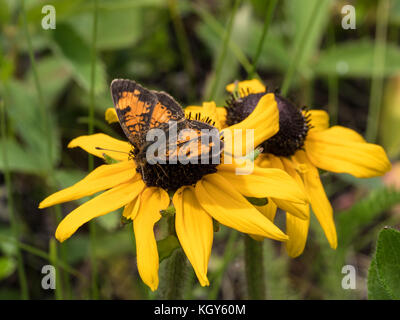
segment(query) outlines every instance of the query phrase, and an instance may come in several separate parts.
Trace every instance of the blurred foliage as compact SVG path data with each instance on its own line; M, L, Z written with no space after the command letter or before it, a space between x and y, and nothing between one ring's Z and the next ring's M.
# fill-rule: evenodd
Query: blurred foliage
M379 234L375 255L372 260L368 275L368 299L380 300L391 299L400 300L400 232L396 230L388 228L384 228Z
M16 247L21 246L28 276L30 296L37 299L53 299L54 293L40 289L41 267L48 262L49 244L57 224L53 210L38 211L38 203L52 190L69 186L82 178L87 172L87 155L81 150L67 149L68 142L77 136L87 134L92 42L93 2L80 0L52 0L56 13L56 30L45 30L41 27L42 9L48 0L26 0L28 30L32 40L39 79L45 99L45 106L39 105L23 22L20 1L0 0L0 99L4 100L7 116L7 136L0 148L7 148L9 168L13 178L13 193L21 237L15 242L5 240L12 238L3 177L0 178L0 234L5 237L0 239L0 298L18 298L18 283L16 263ZM172 1L158 0L99 0L95 90L95 130L120 138L124 136L118 124L108 125L104 119L104 111L113 104L107 87L113 78L131 78L150 88L167 91L185 106L199 104L210 95L214 75L233 1L176 0L177 10L185 31L189 52L183 52L170 8ZM338 123L365 133L374 56L377 1L279 0L256 70L271 90L280 88L291 64L294 72L290 96L297 103L338 113ZM393 271L380 269L385 260L393 258L385 247L395 243L393 230L383 230L379 237L376 257L372 258L373 246L383 226L399 224L399 211L394 207L400 200L398 191L385 185L380 178L362 180L343 175L322 174L323 181L335 208L339 245L336 251L330 249L319 225L313 220L305 252L297 259L288 258L281 244L266 240L264 248L268 299L367 299L366 277L369 264L369 298L399 297L391 286L398 279L389 274ZM150 299L159 297L141 283L135 264L135 241L131 224L122 225L118 211L96 219L97 239L96 251L101 279L100 296L105 299ZM188 277L186 298L246 299L241 241L222 225L215 234L213 250L209 266L210 288L201 288L192 270ZM262 32L267 0L243 0L233 21L232 33L216 92L216 103L221 106L227 97L223 87L234 80L247 78ZM388 151L394 163L399 157L400 102L399 98L400 48L399 42L400 1L392 0L391 4L383 74L385 78L379 130L379 140ZM69 273L70 289L63 270L65 298L88 298L90 287L89 236L85 226L60 247L68 267L78 270L82 277ZM176 237L165 238L167 226L162 220L156 229L162 267L179 245ZM341 26L341 7L349 2L356 7L357 30L344 30ZM344 264L353 264L357 270L357 290L343 290L341 269ZM63 216L75 208L83 200L61 206ZM52 154L49 161L47 139L50 135ZM284 214L280 212L277 218L283 229ZM44 116L49 118L50 127L45 131ZM0 169L4 171L4 161L0 156ZM312 28L304 35L311 20ZM44 106L45 115L38 112ZM338 84L336 92L332 83Z

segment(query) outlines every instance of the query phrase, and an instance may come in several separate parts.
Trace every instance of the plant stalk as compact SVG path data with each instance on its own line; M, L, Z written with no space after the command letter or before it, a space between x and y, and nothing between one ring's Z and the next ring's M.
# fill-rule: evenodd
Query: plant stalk
M15 240L19 240L18 224L17 219L15 215L14 209L14 205L12 191L12 183L11 176L8 165L8 161L6 143L6 118L4 107L4 103L2 99L0 102L1 131L1 135L3 148L2 152L4 167L4 175L7 193L7 202L8 210L13 236ZM16 252L18 268L18 275L21 292L21 299L25 300L29 299L29 294L28 290L27 279L23 262L23 258L20 250L17 246Z
M270 0L267 5L264 23L262 34L259 42L258 45L256 53L254 57L252 66L248 76L250 80L254 77L258 61L262 51L263 46L265 41L274 12L276 7L277 1L278 0Z
M244 239L245 251L245 265L246 277L248 293L248 298L252 300L264 300L266 291L263 258L263 242L253 240L253 239L246 235L245 235Z
M90 95L90 100L88 116L88 134L90 135L94 133L94 116L95 94L95 85L96 67L97 45L97 36L98 14L98 0L93 0L94 7L93 10L92 41L91 44L91 72ZM99 294L97 280L97 276L98 270L96 252L96 228L95 221L90 221L89 224L90 250L91 272L91 279L92 299L99 299ZM94 159L93 155L89 154L88 161L88 171L91 172L94 168Z
M281 93L284 96L286 96L289 90L292 83L293 77L296 71L297 63L301 58L303 54L305 45L306 45L306 40L309 33L313 26L316 19L315 18L321 5L323 1L315 1L314 7L312 8L312 12L310 16L311 17L302 31L301 40L297 46L293 50L293 55L286 73L284 79L282 86Z
M380 0L378 7L376 21L376 33L374 53L372 82L371 85L369 109L366 133L366 139L370 142L376 142L378 131L380 113L383 91L383 75L385 63L386 46L389 12L390 4L390 0Z
M220 80L225 59L227 52L228 46L231 36L234 19L238 8L240 4L241 0L235 0L234 4L228 23L225 34L221 51L216 64L215 75L214 73L210 94L208 98L209 101L214 100Z

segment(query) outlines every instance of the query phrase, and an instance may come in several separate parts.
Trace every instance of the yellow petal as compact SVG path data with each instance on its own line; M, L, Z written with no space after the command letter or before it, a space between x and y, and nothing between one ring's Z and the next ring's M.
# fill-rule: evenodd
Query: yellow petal
M364 142L361 136L352 130L339 126L335 126L323 131L310 132L305 142L306 151L309 158L314 165L325 170L340 173L348 173L360 178L366 178L382 175L391 169L391 165L384 150L381 146Z
M203 102L203 107L205 115L211 119L214 123L214 126L219 130L221 130L221 124L219 120L217 109L215 102L211 101L212 102Z
M196 185L195 190L196 197L204 210L220 223L244 233L259 235L282 241L287 240L287 236L277 227L271 221L266 218L245 199L241 195L232 185L229 181L217 174L205 175Z
M155 224L161 219L160 210L164 210L168 207L170 200L167 192L160 188L152 187L144 190L140 197L140 207L136 217L133 221L133 226L135 235L136 243L137 261L138 271L144 283L153 291L157 289L159 281L158 275L159 263L159 259L155 237L153 229Z
M108 108L105 113L105 118L107 122L111 124L112 123L119 122L119 121L115 108Z
M275 172L279 172L279 176L271 177L274 179L279 179L275 183L270 185L270 188L275 185L275 193L268 195L274 203L283 210L295 215L301 219L307 219L308 215L308 199L303 186L285 172L285 167L280 158L273 155L263 156L261 161L257 162L255 173L259 170L275 170ZM266 165L266 168L260 166ZM271 180L266 183L270 184ZM256 187L255 183L253 187ZM290 197L287 195L293 195ZM284 172L284 175L281 173Z
M298 151L293 158L299 166L299 171L302 171L303 180L306 191L310 199L312 208L332 248L336 250L337 244L337 236L333 216L333 210L328 198L327 197L320 179L317 168L309 161L304 151Z
M268 202L266 205L262 206L255 206L257 209L259 211L267 218L272 222L274 222L275 217L277 209L277 208L276 204L272 201L268 200Z
M139 210L140 202L140 197L137 197L137 198L133 200L125 206L124 210L122 215L127 219L134 220Z
M72 186L55 193L48 197L39 204L40 209L64 202L75 200L108 189L112 188L127 181L132 179L136 175L135 164L131 161L126 161L108 165L103 165L97 168L80 181Z
M296 203L291 201L275 198L271 198L272 201L280 208L284 211L288 212L288 213L297 217L300 219L308 219L308 208L309 204L305 202L301 203Z
M185 253L192 265L199 281L202 286L209 286L207 275L208 262L210 257L213 239L213 224L211 216L202 209L195 195L193 187L183 187L177 190L173 198L173 202L176 209L175 224L176 231L178 238Z
M272 156L271 154L261 153L255 160L254 162L256 166L263 168L280 168L275 166L274 166L271 160L272 160L271 156Z
M225 109L223 108L217 108L215 102L213 101L209 101L211 102L203 102L203 103L202 107L198 106L189 106L185 108L185 116L187 117L191 116L192 120L197 114L200 114L200 119L207 119L207 118L211 120L213 124L213 126L220 130L222 129L221 124L219 117L220 112L216 111L219 109Z
M237 83L232 83L226 86L226 90L229 92L233 92L235 90L236 86L238 86L239 92L242 96L242 92L246 94L259 93L264 92L266 91L266 87L257 79L251 79L253 80L249 80L241 81Z
M293 163L290 159L283 157L280 158L280 160L282 165L283 165L282 169L284 169L297 183L301 189L305 192L303 180L302 179L298 172L297 172Z
M319 131L320 130L324 130L329 128L329 115L326 111L322 110L306 110L308 111L303 111L303 114L309 114L310 116L310 121L311 119L310 125L313 127L309 130Z
M125 183L111 189L92 199L80 206L65 217L58 226L56 232L56 238L61 242L62 242L71 236L80 226L94 218L113 211L125 205L137 197L139 193L143 190L144 184L142 180L135 177L132 181Z
M274 168L266 168L254 167L253 172L247 175L241 175L236 173L237 166L234 164L223 164L218 166L218 174L223 176L227 180L242 194L248 197L264 198L271 197L278 206L282 205L286 208L293 205L299 204L301 209L305 206L308 198L303 190L298 185L295 180L288 175L285 171ZM292 213L297 214L301 218L307 218L303 214L302 210L296 210Z
M309 219L303 220L296 217L290 214L286 214L286 232L290 239L286 243L286 249L289 256L293 258L298 257L304 250L307 238L310 220Z
M74 139L69 143L68 148L72 148L79 147L92 154L100 158L104 158L103 153L114 159L123 161L124 160L128 160L130 151L132 150L132 146L128 142L124 141L118 140L102 133L97 134L82 136ZM114 151L107 151L95 149L97 148L109 149Z
M260 212L267 218L272 222L274 222L275 217L277 209L277 207L275 203L271 200L268 200L268 202L266 205L262 206L258 206L254 205L255 208ZM248 235L257 241L263 241L264 239L264 237L256 235L250 234ZM289 240L287 241L290 241L290 237Z
M296 181L297 185L302 192L306 195L307 202L299 204L294 202L289 201L276 198L271 199L283 210L287 212L291 215L293 215L301 219L309 220L309 206L308 202L310 201L306 193L302 179L295 169L292 163L289 159L282 157L277 157L271 154L271 162L274 167L284 170Z
M217 113L219 121L221 128L218 129L221 129L226 127L226 122L227 112L225 108L223 107L217 107Z
M202 106L199 106L191 105L184 108L185 116L187 119L190 116L192 116L199 113L201 114L204 110Z
M224 148L225 152L241 156L245 155L279 131L279 112L277 107L277 103L273 94L265 94L259 101L255 109L246 119L241 122L222 130L225 139ZM254 143L246 144L247 129L254 130ZM235 131L242 134L236 137Z

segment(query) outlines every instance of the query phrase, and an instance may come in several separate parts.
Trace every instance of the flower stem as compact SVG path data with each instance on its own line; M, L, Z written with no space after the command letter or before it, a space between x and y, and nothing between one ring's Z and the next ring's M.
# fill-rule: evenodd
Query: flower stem
M48 116L48 111L46 107L45 101L38 73L35 59L33 49L32 43L28 28L27 17L25 7L25 0L21 1L23 20L23 27L27 42L28 48L28 52L30 59L33 77L38 97L39 107L41 115L43 122L43 129L46 134L45 135L47 139L47 148L48 158L49 164L48 165L49 169L52 169L53 161L53 153L52 146L53 148L52 139L52 135L47 133L51 132L50 131L50 120Z
M338 121L339 96L339 80L336 74L332 74L328 76L328 108L330 119L330 125L336 125ZM335 45L335 30L333 26L330 26L327 39L329 47L333 48Z
M163 280L167 283L163 291L163 298L170 300L179 300L183 299L184 287L184 283L186 279L187 273L187 264L186 257L182 249L178 247L171 255L166 262L167 263L166 270L166 278Z
M229 233L228 241L226 245L224 250L223 261L221 267L214 273L214 277L210 281L212 284L211 290L208 296L208 300L217 300L223 278L223 276L230 262L234 259L237 252L237 247L235 246L237 237L239 233L235 230L229 230L230 234Z
M216 64L215 74L214 74L212 82L210 96L209 94L208 100L214 100L220 80L222 72L222 69L224 64L228 46L230 39L232 31L233 23L237 10L240 4L241 0L235 0L233 8L230 16L225 34L221 51Z
M274 12L276 7L277 1L278 0L270 0L267 5L264 23L262 34L259 42L258 45L256 53L254 57L252 66L248 76L251 80L254 76L258 61L261 54L262 50L265 40L272 18Z
M15 245L18 248L31 254L46 260L50 262L50 254L42 250L32 246L28 244L23 243L17 240L12 237L5 236L1 234L0 235L0 241ZM86 279L85 275L84 275L67 264L66 264L61 261L57 261L58 266L63 269L67 272L77 277L82 281L86 281Z
M23 27L27 42L28 48L28 52L30 59L34 82L36 90L38 97L39 107L41 115L42 121L43 121L42 126L45 133L47 145L48 172L48 176L43 178L53 178L53 171L54 173L53 164L53 139L50 133L50 119L48 115L49 113L46 106L44 97L38 72L31 39L28 28L27 17L25 6L25 0L21 0L22 13L23 19ZM59 207L55 207L56 219L58 224L61 220L61 211ZM58 269L58 262L57 255L53 256L53 261ZM65 277L65 280L69 281L69 277ZM59 271L57 268L57 273Z
M172 300L176 300L183 299L185 290L185 283L188 277L188 270L187 259L181 247L172 252L171 256L165 261L166 265L162 277L162 287L160 291L161 295L163 299ZM175 215L172 215L167 218L168 226L168 234L176 236L175 227Z
M192 8L196 13L211 30L217 35L221 38L223 38L225 34L225 30L223 26L219 22L216 18L211 15L208 11L200 6L194 2L191 3ZM240 64L247 73L250 73L252 66L250 62L240 47L230 38L229 44L229 48ZM260 78L256 72L255 73L255 77Z
M295 46L293 50L293 54L282 85L281 94L284 96L286 96L291 85L295 71L296 73L297 62L301 60L304 50L305 45L306 47L307 41L307 37L312 29L314 25L318 11L323 3L323 1L315 1L314 7L312 8L312 12L310 16L311 17L308 21L305 27L304 27L300 36L301 41L298 42Z
M98 4L98 0L94 0L93 19L92 32L91 55L91 72L90 95L90 99L88 117L88 134L90 135L94 133L94 115L95 93L95 87L96 65L96 58L97 52L96 48L97 44L97 36ZM94 166L94 160L93 155L89 155L89 171L92 171Z
M371 87L370 99L366 135L366 139L370 142L375 142L377 138L379 121L381 102L382 102L383 80L383 74L385 63L386 43L389 12L390 4L390 0L383 0L379 2L376 19L376 33L373 64L373 73Z
M51 238L49 244L49 251L50 263L53 265L57 265L58 258L57 247L57 243L56 243L54 238ZM61 300L63 299L63 295L62 282L60 277L59 272L56 272L56 281L55 296L57 300Z
M91 73L90 96L90 100L88 118L88 134L90 135L94 133L94 115L95 93L96 60L97 50L96 52L97 40L98 9L98 0L94 0L93 19L92 33L91 54ZM96 237L95 222L91 221L89 224L90 246L91 274L92 299L98 299L99 295L98 291L97 278L97 269L96 246ZM94 167L94 159L93 155L89 155L88 162L88 171L91 172Z
M247 284L248 294L248 298L252 300L261 300L265 299L265 294L266 290L265 286L265 282L263 258L263 242L253 240L253 239L246 235L244 238L245 252L245 267Z
M189 92L189 100L193 101L195 98L195 83L194 85L195 77L195 72L194 61L190 49L188 38L178 9L177 0L168 0L168 3L171 19L172 20L177 38L178 46L182 56L184 68L189 78L190 83Z
M17 241L19 237L18 232L18 226L16 217L14 211L14 205L12 191L12 184L10 172L8 166L8 161L6 143L6 120L5 118L4 103L2 99L0 102L1 131L1 135L3 148L2 152L4 168L3 172L4 174L5 181L7 193L7 202L12 232L15 239ZM18 276L20 285L21 293L21 299L25 300L29 299L27 280L24 267L22 255L20 249L17 247L16 253L18 266Z

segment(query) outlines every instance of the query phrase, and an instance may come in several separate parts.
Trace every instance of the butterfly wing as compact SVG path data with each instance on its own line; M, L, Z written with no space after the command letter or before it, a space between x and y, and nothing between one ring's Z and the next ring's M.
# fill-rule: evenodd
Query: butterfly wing
M164 92L158 92L149 90L136 83L135 81L122 79L114 79L111 84L111 93L121 127L128 138L135 147L144 141L144 137L150 129L159 127L163 124L165 124L172 120L180 121L185 120L183 111L180 105L170 96Z
M149 126L149 118L151 113L158 101L156 96L150 91L144 88L135 82L130 80L116 79L111 82L111 93L119 121L124 132L133 145L137 145L141 135L147 131Z
M150 128L158 127L162 124L167 123L171 120L174 121L181 121L186 119L184 112L182 108L179 103L174 100L175 99L165 92L151 91L157 98L158 102L153 110L152 115L150 121Z
M221 153L223 149L223 141L221 141L218 130L214 127L203 122L192 120L188 120L187 127L185 128L179 133L176 145L168 145L167 152L167 161L173 157L179 159L185 159L192 163L217 163L214 161L219 161Z
M213 126L203 122L195 120L189 120L189 126L197 132L197 140L195 139L190 143L196 143L196 148L191 148L196 151L190 153L189 159L196 156L199 160L202 159L208 159L209 163L220 160L220 156L223 150L224 146L223 141L221 140L219 131Z

